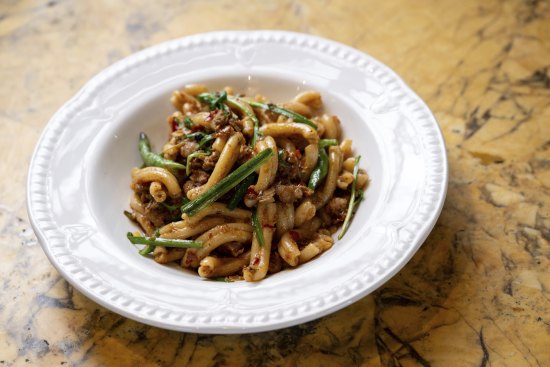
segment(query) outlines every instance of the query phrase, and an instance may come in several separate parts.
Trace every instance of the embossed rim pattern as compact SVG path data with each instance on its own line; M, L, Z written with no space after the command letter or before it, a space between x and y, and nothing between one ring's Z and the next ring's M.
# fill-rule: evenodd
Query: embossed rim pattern
M447 160L443 138L435 119L423 101L390 69L366 54L344 45L317 37L303 34L279 31L236 31L199 34L167 42L147 49L132 55L107 68L92 79L52 117L41 136L31 161L27 187L27 207L32 226L48 258L61 274L74 286L94 301L124 316L152 325L175 330L205 333L240 333L272 330L305 322L328 314L344 307L370 293L390 278L403 267L421 245L435 224L443 205L447 187ZM78 255L70 252L67 236L58 225L51 203L51 189L48 185L52 176L52 157L59 147L62 132L79 110L120 77L160 58L165 58L176 52L199 48L206 45L223 44L247 45L271 43L303 48L344 62L377 80L411 117L421 136L426 171L424 186L415 211L400 229L397 243L373 265L363 269L357 269L346 283L337 289L330 289L294 305L289 309L256 310L252 312L196 313L166 309L154 303L135 299L125 290L106 282L91 270L81 265Z

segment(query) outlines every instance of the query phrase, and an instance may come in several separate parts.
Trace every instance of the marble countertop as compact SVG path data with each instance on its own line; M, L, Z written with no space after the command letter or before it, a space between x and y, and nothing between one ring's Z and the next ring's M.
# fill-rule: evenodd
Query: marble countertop
M3 1L0 5L0 155L3 159L0 168L0 366L406 366L550 366L550 1L502 1L400 0L378 1L319 0L263 1L219 0L174 2L122 1ZM47 260L30 227L25 207L25 188L28 163L40 133L51 115L95 73L126 55L159 42L199 32L223 29L285 29L327 37L363 50L395 69L427 103L437 117L446 139L450 168L448 196L438 224L417 254L403 270L373 294L330 316L291 328L259 334L225 336L186 334L154 328L120 317L87 299L64 281Z

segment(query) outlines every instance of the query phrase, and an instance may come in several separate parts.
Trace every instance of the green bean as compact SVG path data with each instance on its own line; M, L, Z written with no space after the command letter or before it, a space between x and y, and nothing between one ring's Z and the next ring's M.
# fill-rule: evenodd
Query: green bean
M340 233L338 237L339 241L343 236L347 230L350 224L351 218L353 214L355 206L354 204L356 195L356 188L357 178L359 167L359 163L361 156L356 156L355 160L353 172L353 179L351 189L351 194L349 202L348 207L347 213ZM362 193L360 197L362 200Z
M141 244L155 246L159 246L181 248L202 248L202 242L193 240L172 239L152 237L148 237L134 236L131 232L127 232L127 237L132 244Z
M149 245L144 246L139 252L140 255L144 256L149 254L154 251L155 247L156 246L152 245L148 244Z
M145 165L146 166L152 166L173 169L186 169L185 165L179 163L162 157L159 155L152 152L149 140L145 133L140 132L139 137L139 141L138 145L139 151Z
M320 139L319 142L319 148L325 148L325 147L338 145L338 141L335 139Z
M123 212L124 214L128 219L132 221L136 221L135 215L132 213L128 211L124 210Z
M234 194L229 201L227 206L230 210L234 210L240 202L241 202L249 187L254 182L256 178L256 174L251 174L251 175L244 179L238 186Z
M257 212L255 209L252 214L252 224L254 231L255 234L260 247L264 247L265 241L263 233L262 225L257 216Z
M254 157L236 169L231 173L225 177L208 190L182 207L182 212L190 216L192 216L222 196L241 182L269 159L273 155L273 151L270 149L265 149Z
M328 171L328 156L325 149L321 148L319 151L319 156L315 167L312 172L308 183L308 187L313 190L315 190L321 182L326 176Z
M317 130L317 125L307 118L306 117L295 112L276 105L271 103L267 104L251 100L247 101L251 107L258 108L265 110L268 110L275 113L291 118L294 122L306 124Z

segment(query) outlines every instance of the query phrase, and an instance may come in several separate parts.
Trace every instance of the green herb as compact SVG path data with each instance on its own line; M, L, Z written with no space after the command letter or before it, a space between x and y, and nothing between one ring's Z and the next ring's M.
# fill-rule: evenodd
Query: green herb
M216 94L217 96L216 98L212 100L210 107L212 110L217 109L221 109L223 110L225 106L224 102L228 101L227 100L227 93L226 91L222 91L222 92Z
M151 148L149 140L145 133L140 132L139 137L139 141L138 145L139 151L145 165L146 166L153 166L166 168L173 169L183 169L187 168L184 165L174 161L166 159L157 154L151 152Z
M253 110L248 103L244 101L237 97L231 96L226 95L224 102L232 108L239 111L243 116L249 117L252 121L254 125L254 129L252 138L250 144L252 146L254 146L257 140L260 135L259 128L259 121ZM202 93L196 97L201 101L210 104L211 107L218 99L215 94L209 93Z
M325 148L319 148L319 156L315 167L312 172L308 183L308 187L313 190L315 190L321 182L326 176L328 171L328 162L329 160Z
M238 185L236 190L234 194L229 201L227 206L230 210L234 210L243 199L250 185L256 180L256 174L252 174L246 178Z
M355 212L360 204L364 198L364 191L360 190L356 190L356 193L354 206L353 211Z
M177 128L180 129L183 127L185 127L188 129L192 129L194 123L190 117L186 116L187 117L184 117L183 121L178 117L175 118L175 120L177 124Z
M195 132L185 135L184 137L188 139L192 139L199 142L199 146L198 149L200 149L205 146L216 138L212 135L214 134L209 134L202 132Z
M278 152L278 161L279 165L287 167L290 167L290 165L285 159L285 150L283 149L279 149Z
M215 139L213 135L212 134L204 136L199 142L199 146L198 149L200 149L202 148L213 141Z
M297 113L271 103L268 104L250 100L252 101L248 101L251 107L258 108L265 110L268 110L275 113L291 118L294 122L306 124L315 129L317 129L317 125L307 118Z
M261 248L265 245L265 241L263 233L262 225L257 216L257 212L255 209L252 214L252 224L256 238Z
M216 95L212 93L208 93L206 92L198 95L195 97L201 102L207 104L210 106L212 106L212 102L216 99Z
M356 156L353 171L353 180L351 188L351 194L347 212L341 231L338 237L339 241L343 236L347 230L350 224L351 218L353 215L355 199L356 195L356 186L357 178L359 167L359 163L361 156ZM361 193L361 199L362 197L362 191Z
M184 122L178 117L174 117L174 119L176 123L176 129L180 129L184 126Z
M187 115L184 119L183 123L186 128L191 129L194 124L192 120Z
M254 157L239 167L201 195L182 207L182 212L190 216L195 214L225 194L230 190L236 186L268 160L273 155L273 151L270 149L265 149Z
M212 93L203 93L198 95L197 98L202 102L208 104L211 111L218 109L222 110L225 114L229 113L229 109L225 103L228 99L227 91L221 91L223 92L218 92L214 94Z
M209 278L209 280L213 281L222 282L226 282L228 283L233 282L227 277L216 277L214 278Z
M195 133L186 134L184 137L188 139L193 139L197 141L199 141L203 138L208 135L209 134L207 134L203 132L193 132Z

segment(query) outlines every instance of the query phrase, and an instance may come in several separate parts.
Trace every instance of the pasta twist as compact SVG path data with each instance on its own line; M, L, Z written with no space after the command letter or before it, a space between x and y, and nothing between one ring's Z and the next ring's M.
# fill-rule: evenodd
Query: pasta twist
M204 243L201 249L190 248L186 251L181 264L184 267L189 267L194 268L198 267L200 261L221 245L230 242L246 242L251 240L252 236L252 227L250 224L242 223L230 223L217 226L204 233L196 239Z
M274 231L274 227L276 223L276 213L277 211L276 204L272 203L264 204L259 202L257 213L264 239L263 247L260 243L256 234L254 234L252 242L250 264L242 270L245 281L258 281L265 278L268 270L271 250L271 245Z
M140 169L136 169L132 171L132 187L136 187L136 184L145 183L158 182L163 184L166 188L170 197L177 198L181 196L181 189L177 180L173 174L165 168L157 167L147 167Z
M254 186L254 190L258 192L262 191L268 188L273 182L275 178L277 171L278 163L277 150L277 146L275 140L271 136L267 136L264 140L258 141L256 144L256 149L258 153L262 151L268 149L272 149L273 153L272 157L264 164L260 168L257 182Z
M151 195L156 202L163 202L167 199L167 195L163 188L161 183L156 181L152 181L150 185L149 191Z
M198 213L191 217L184 213L182 216L183 221L178 223L182 223L183 226L190 226L195 225L199 222L204 218L208 216L220 216L230 218L241 221L249 221L251 217L251 213L249 210L239 209L239 208L231 210L228 208L226 204L220 203L214 203L209 206L198 212Z
M241 270L250 260L250 250L242 255L234 258L220 258L212 256L208 256L201 260L198 272L201 277L209 278L225 276L228 276L237 272Z
M301 170L301 174L304 179L309 177L314 168L317 163L319 155L319 148L318 144L310 144L305 147L303 157L300 164Z
M276 228L276 234L278 238L279 238L290 229L294 228L295 224L295 214L294 205L291 203L277 203Z
M206 184L192 189L187 192L187 197L192 200L216 184L228 174L238 158L240 149L244 142L244 136L240 133L236 133L231 136L225 145L220 155L220 157L215 167Z
M200 102L192 95L184 91L174 91L170 100L173 106L185 114L189 114L199 112L201 108Z
M170 223L162 227L159 232L162 238L177 239L186 239L199 234L203 233L216 226L226 223L229 219L222 217L210 217L191 223L183 221L175 222Z
M304 138L308 143L313 144L317 144L319 140L319 137L314 129L308 125L296 123L272 123L261 126L261 132L266 136L270 136L275 138L282 137L300 136Z
M339 139L340 135L340 120L335 116L331 116L324 114L321 118L316 120L317 124L323 127L323 134L321 134L324 138L331 139Z
M337 180L340 171L342 167L342 152L338 146L331 146L329 149L329 166L326 178L324 183L321 189L316 191L314 195L312 200L316 208L318 209L325 205L328 201L333 195L336 188Z

